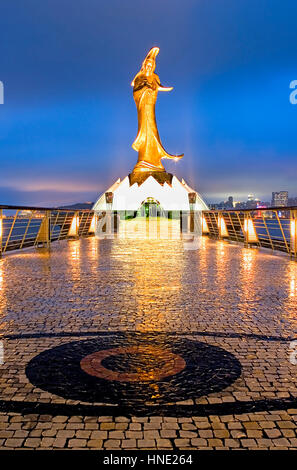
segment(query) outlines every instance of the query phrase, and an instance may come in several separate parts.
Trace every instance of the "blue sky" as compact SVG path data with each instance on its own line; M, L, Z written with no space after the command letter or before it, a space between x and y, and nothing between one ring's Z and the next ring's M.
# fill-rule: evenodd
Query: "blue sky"
M0 203L52 205L93 200L116 179L130 173L138 157L131 146L137 131L137 116L130 83L148 50L155 45L160 47L156 70L163 85L174 86L172 93L159 94L156 111L159 130L165 149L171 153L185 153L184 159L178 163L164 162L166 169L184 178L210 201L222 200L231 194L237 199L245 199L250 192L265 200L271 199L271 191L288 189L291 196L297 196L297 105L289 104L290 82L297 79L297 4L295 0L149 0L107 0L7 0L0 5L0 79L5 85L5 102L0 107Z

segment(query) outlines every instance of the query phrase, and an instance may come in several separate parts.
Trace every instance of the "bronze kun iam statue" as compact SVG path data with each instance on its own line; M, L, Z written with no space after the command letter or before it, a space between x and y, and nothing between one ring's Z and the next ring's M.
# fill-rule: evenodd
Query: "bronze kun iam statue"
M172 87L167 88L162 86L158 75L154 73L156 65L156 57L159 52L159 47L153 47L147 55L140 70L132 81L131 86L133 86L133 96L136 104L138 115L138 134L132 146L134 150L138 151L138 161L130 177L132 185L136 181L140 183L150 174L152 174L159 179L164 181L168 179L165 175L170 176L166 173L161 161L164 158L178 160L182 158L184 154L175 156L167 153L162 145L157 128L155 113L155 107L158 91L172 91Z
M159 52L159 47L153 47L149 52L144 61L140 70L132 82L134 99L136 104L138 115L138 134L132 146L138 153L138 161L133 171L122 179L118 178L97 200L92 209L98 213L109 211L132 211L135 215L144 204L153 200L165 211L208 210L207 206L199 194L182 179L181 181L174 175L166 172L161 162L162 158L180 160L184 155L175 156L166 152L160 140L155 117L155 107L158 91L169 91L173 89L161 86L159 78L154 72L156 56Z

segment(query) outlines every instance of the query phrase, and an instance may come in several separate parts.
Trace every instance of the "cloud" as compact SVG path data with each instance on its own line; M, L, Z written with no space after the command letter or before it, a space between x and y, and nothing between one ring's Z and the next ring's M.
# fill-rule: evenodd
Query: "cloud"
M6 180L5 182L7 186L5 186L11 190L26 192L57 191L63 193L80 193L104 190L103 186L99 184L89 183L78 181L54 181L40 180L36 181L20 180L14 180L10 181L10 182Z
M65 192L61 190L38 190L32 191L0 186L0 200L3 205L27 206L42 207L56 207L62 205L70 204L89 201L94 203L101 193L100 191L84 191L78 192L74 189L72 192L68 191Z

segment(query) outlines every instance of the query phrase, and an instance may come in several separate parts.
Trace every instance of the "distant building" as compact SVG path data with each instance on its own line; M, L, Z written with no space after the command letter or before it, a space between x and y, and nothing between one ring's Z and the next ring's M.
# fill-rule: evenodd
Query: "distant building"
M251 201L247 201L246 204L246 208L248 209L252 209L257 208L258 202L255 200Z
M277 192L272 192L272 197L271 206L274 207L284 207L288 206L288 191L281 191Z
M20 210L18 214L18 216L24 218L28 218L32 216L33 214L34 213L30 210Z
M258 202L257 203L257 208L268 208L270 206L270 202L268 203L269 202L264 202L260 201Z
M297 197L292 197L294 198L289 198L288 201L288 205L291 206L297 206Z
M246 204L246 208L248 209L252 209L257 208L257 205L259 200L255 198L253 194L249 194L248 197Z
M231 197L230 195L227 200L228 201L222 201L218 203L214 204L211 205L213 209L217 210L232 209L234 208L233 199L232 195Z
M237 209L246 209L246 203L244 202L238 201L234 203L234 207Z
M213 210L225 210L232 209L234 208L238 210L247 209L254 210L252 209L262 208L266 208L270 207L270 201L264 202L257 198L252 194L249 194L247 200L248 201L234 201L234 200L233 196L229 196L227 200L226 201L222 201L218 203L214 203L210 204L210 208ZM296 204L294 205L297 205L297 197L296 200Z
M263 201L262 203L261 201L261 206L269 208L271 205L271 201Z
M231 196L229 196L227 201L225 203L225 208L232 209L234 208L233 197Z

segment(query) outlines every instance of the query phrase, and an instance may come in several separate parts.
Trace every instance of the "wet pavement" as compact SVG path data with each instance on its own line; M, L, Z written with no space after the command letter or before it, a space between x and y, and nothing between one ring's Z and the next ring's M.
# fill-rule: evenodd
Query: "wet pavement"
M148 240L132 239L98 240L93 238L53 243L51 252L30 250L7 255L0 262L0 334L4 349L4 362L0 367L0 445L1 449L36 448L89 448L100 449L177 448L198 449L235 448L297 449L296 423L297 415L296 365L293 340L297 337L297 263L286 257L204 237L199 250L188 250L182 240Z

